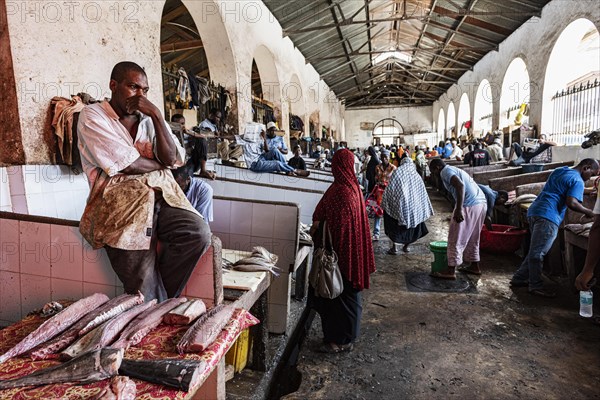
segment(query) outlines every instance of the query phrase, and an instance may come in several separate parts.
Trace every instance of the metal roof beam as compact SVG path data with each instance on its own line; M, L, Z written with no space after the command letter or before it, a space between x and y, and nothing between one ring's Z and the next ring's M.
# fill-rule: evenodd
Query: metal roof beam
M464 31L460 31L455 34L461 35L480 42L497 46L496 42L492 40L469 32ZM440 29L452 32L455 29L442 23L436 21L430 20L429 25L436 27Z
M161 21L162 23L167 22L169 22L177 18L182 15L188 11L186 7L182 4L177 7L162 17Z
M376 51L366 51L368 52L353 51L349 53L340 54L329 56L317 58L312 58L311 62L331 60L339 58L343 58L349 56L374 55L378 54L389 53L391 50L380 50ZM446 48L442 47L441 51L445 50L450 51L464 51L465 49L460 47L456 47ZM471 50L492 51L496 48L489 47L484 47L480 48L469 48L466 50ZM397 51L403 52L408 51L415 49L414 45L414 47L397 49ZM421 48L420 50L435 50L435 48L429 49L431 48L425 49ZM473 66L469 64L463 63L470 68ZM443 59L445 57L439 56ZM453 58L452 61L456 61Z
M338 24L338 17L335 8L330 8L331 13L333 19L336 24L336 30L341 41L342 47L344 51L347 61L353 61L350 63L350 67L353 72L356 73L356 66L353 59L350 56L348 49L349 48L352 53L352 47L350 43L346 43L344 36L340 27ZM361 87L361 83L355 75L355 81L357 86ZM338 4L338 10L344 19L343 13L341 9ZM332 4L332 0L327 0L329 4Z
M512 32L512 31L501 26L496 25L473 17L474 15L489 16L498 16L507 15L507 13L497 12L473 12L470 4L466 11L461 13L454 12L437 5L433 12L443 17L448 17L453 18L462 17L459 26L463 23L480 27L504 36L509 36ZM523 15L523 11L511 12L514 14Z
M310 54L307 50L311 48L315 47L312 43L308 48L303 47L302 51L307 59L309 59L316 56L328 51L332 48L341 44L340 42L336 42L329 45L324 48L322 48L314 54ZM368 31L369 28L365 29L361 29L353 33L352 35L345 37L345 41L347 42L352 39ZM318 43L322 44L332 38L328 37Z
M511 15L523 15L523 11L503 12L467 12L463 11L455 12L448 10L438 6L434 12L442 17L456 18L465 16L467 24L473 25L487 29L506 36L510 35L512 31L497 25L492 24L482 20L474 18L473 16L489 16L493 17ZM366 24L367 20L355 20L345 19L333 24L329 24L293 30L284 29L284 36L295 34L304 33L358 24ZM412 20L428 21L431 17L417 16L401 16L394 17L371 19L370 23L390 22ZM530 13L526 13L527 16L539 16L536 14Z
M319 5L317 6L315 11L314 7L301 18L298 20L294 20L294 22L285 29L292 29L297 26L304 24L308 20L312 18L316 18L321 12L326 14L323 16L327 16L329 10L337 5L337 2L333 4L328 5L321 10ZM317 22L318 23L323 18L318 18L307 25ZM301 8L298 12L300 14L300 10L306 8L306 6ZM284 37L287 36L284 31Z
M202 40L192 40L190 41L182 41L173 43L161 44L161 54L177 52L187 50L203 48Z

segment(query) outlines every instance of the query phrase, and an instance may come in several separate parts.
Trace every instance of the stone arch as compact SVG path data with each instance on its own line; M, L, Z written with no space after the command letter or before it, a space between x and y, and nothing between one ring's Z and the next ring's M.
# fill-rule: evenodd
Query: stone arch
M483 79L478 86L474 101L473 122L473 132L483 135L492 129L493 103L495 100L493 87L487 79ZM482 119L483 117L487 118Z
M520 57L515 57L511 62L507 68L502 81L502 88L500 98L500 110L499 127L502 128L512 124L517 113L516 106L517 108L523 103L529 103L530 95L530 82L529 73L525 61ZM527 118L524 118L523 122L527 122Z
M579 18L568 24L561 32L553 46L546 64L542 100L542 111L541 128L543 133L554 134L552 139L561 143L570 144L578 144L581 140L581 133L599 128L597 124L600 117L598 110L594 110L590 106L590 111L596 113L596 118L591 117L591 125L587 126L588 120L582 123L564 124L564 118L560 115L555 115L553 96L569 87L580 85L586 86L588 82L596 80L600 72L600 59L598 55L599 30L592 21L585 18Z
M457 123L456 119L457 115L456 116L456 111L453 101L448 104L447 116L446 121L446 137L450 137L452 135L452 131L453 129L456 135L457 132Z
M437 128L438 142L444 139L445 137L446 128L446 124L445 113L443 108L440 108L438 118L438 126Z
M194 20L199 33L202 38L205 52L212 80L233 91L237 90L238 81L235 66L235 58L230 39L222 18L221 12L221 8L216 1L206 1L182 0L183 5L186 7Z
M301 118L304 124L304 134L309 136L309 122L306 114L307 110L305 100L304 91L297 73L293 73L291 76L290 81L284 85L282 89L283 97L286 101L289 113L297 116Z
M255 49L253 59L257 66L260 76L263 98L273 104L274 116L280 128L284 129L282 118L281 89L281 85L278 72L273 54L266 46L260 45ZM251 91L244 90L244 92L251 96ZM251 104L251 98L250 96L249 101ZM249 66L251 70L252 65Z
M471 115L471 111L469 97L466 92L462 94L459 103L457 118L457 136L460 135L463 124L464 123L472 120Z

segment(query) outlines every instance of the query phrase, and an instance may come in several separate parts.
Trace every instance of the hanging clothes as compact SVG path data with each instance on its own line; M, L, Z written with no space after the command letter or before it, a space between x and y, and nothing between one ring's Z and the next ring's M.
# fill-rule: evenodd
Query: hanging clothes
M60 159L64 164L72 166L80 164L79 154L77 148L77 134L73 135L73 129L76 128L76 124L78 117L78 113L83 109L85 105L79 96L72 96L72 100L62 97L52 97L51 104L53 110L52 129L57 138L57 146L59 151Z
M181 100L184 102L187 100L189 91L189 82L188 75L186 72L184 68L179 68L178 73L179 77L177 89L177 93Z
M200 106L199 91L199 87L198 89L199 84L196 78L197 77L192 74L188 74L189 78L189 82L191 95L191 101L193 106L198 107Z
M205 104L207 102L211 99L211 95L209 87L209 81L205 78L198 76L196 76L197 82L198 82L198 86L199 100L201 104Z

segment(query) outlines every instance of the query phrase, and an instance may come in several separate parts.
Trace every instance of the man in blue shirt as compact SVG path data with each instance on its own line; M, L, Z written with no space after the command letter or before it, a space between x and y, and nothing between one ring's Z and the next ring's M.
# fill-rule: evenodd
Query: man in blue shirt
M455 269L465 261L470 262L470 266L458 270L462 272L481 275L481 271L479 266L480 258L479 250L480 234L486 214L486 197L472 178L463 170L447 165L440 159L433 159L430 164L430 170L432 174L439 175L445 187L451 194L456 202L449 228L447 250L448 267L446 271L432 272L433 277L445 279L455 279Z
M556 293L544 288L542 277L543 259L550 249L557 235L559 226L563 219L567 207L574 211L582 213L593 219L593 211L582 206L585 181L598 174L599 164L595 159L584 159L574 168L563 167L555 170L548 179L542 191L530 207L527 214L531 238L529 251L519 268L513 276L510 283L512 287L528 286L530 294L546 297L554 297Z
M453 150L454 149L450 140L447 140L445 145L441 154L442 158L449 158Z
M275 122L269 122L266 127L267 129L267 143L269 147L269 150L274 149L278 149L281 154L286 155L288 154L288 149L283 139L281 136L277 136L275 132L276 126Z

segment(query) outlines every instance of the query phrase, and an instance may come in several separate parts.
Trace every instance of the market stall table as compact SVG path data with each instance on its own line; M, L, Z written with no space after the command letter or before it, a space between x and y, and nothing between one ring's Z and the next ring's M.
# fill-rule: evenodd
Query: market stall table
M201 386L217 368L226 353L243 330L260 322L244 309L236 309L230 320L214 342L205 350L199 353L177 354L176 345L189 326L176 326L162 324L147 335L138 345L127 350L124 358L136 360L181 359L206 361L205 368L201 372L198 384L187 392L172 389L165 386L134 379L137 391L136 399L146 400L161 399L209 399L212 395L205 393L197 393ZM83 385L71 383L9 389L0 391L0 398L8 400L41 399L83 399L94 398L110 385L110 379ZM0 352L4 353L43 323L43 318L37 315L31 315L10 326L0 330ZM27 357L12 358L0 365L0 379L5 380L24 376L38 370L58 364L56 360L33 361Z

